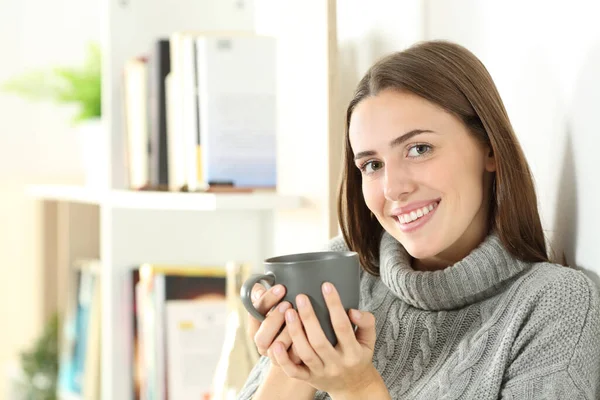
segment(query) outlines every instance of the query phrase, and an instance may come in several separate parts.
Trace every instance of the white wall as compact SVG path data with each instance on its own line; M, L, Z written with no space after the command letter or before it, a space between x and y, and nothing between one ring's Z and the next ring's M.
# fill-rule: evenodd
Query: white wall
M2 328L0 334L0 400L4 395L4 364L15 357L18 351L28 346L41 331L40 256L32 250L40 248L38 205L24 194L24 185L29 182L77 182L81 180L81 162L78 156L76 139L68 121L73 111L44 104L34 104L0 92L0 263L3 272L0 281L0 318ZM2 51L0 66L0 83L24 69L80 62L84 56L84 47L87 40L99 38L98 1L88 0L58 0L50 2L42 0L0 0L0 47Z
M335 105L331 102L330 94L332 59L330 38L336 33L330 30L333 0L297 2L284 2L280 0L256 0L256 28L261 33L276 36L278 41L277 135L278 191L286 194L301 195L307 200L302 210L278 211L274 219L275 227L274 255L305 251L313 251L322 247L332 235L332 220L335 216L330 207L334 185L328 175L331 163L337 163L339 148L330 149L331 122L330 115Z
M420 0L406 1L378 0L366 3L356 0L337 0L338 37L340 49L341 98L344 105L351 98L352 90L366 69L383 54L401 50L421 39L447 39L458 42L473 51L486 65L498 87L534 175L544 229L556 252L565 252L569 263L582 267L600 283L596 274L600 272L600 243L596 238L595 228L600 225L600 213L594 203L600 195L600 179L596 176L600 168L600 158L595 155L600 142L598 132L600 121L600 26L597 21L600 10L598 3L584 0L573 1L511 0L501 2L490 0Z
M423 23L425 9L421 0L406 0L402 1L384 0L373 0L368 2L359 0L337 0L337 31L340 56L339 72L343 77L342 89L345 96L343 103L348 102L357 83L370 66L379 58L391 52L402 50L415 42L424 39L425 27Z
M600 146L600 45L599 3L589 1L507 1L455 0L451 2L440 0L429 0L427 10L427 38L453 40L472 50L486 65L497 85L534 175L536 183L544 229L559 253L564 249L569 263L585 268L591 277L597 279L600 272L600 245L597 230L600 225L600 212L597 206L600 195L600 159L597 154Z

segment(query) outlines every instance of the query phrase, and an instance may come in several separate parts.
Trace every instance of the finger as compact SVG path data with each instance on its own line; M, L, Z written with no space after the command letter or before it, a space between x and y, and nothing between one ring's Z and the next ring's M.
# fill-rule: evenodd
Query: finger
M261 285L257 283L253 287L251 293L251 299L252 303L255 308L258 304L258 302L262 297L267 290ZM248 313L248 328L247 326L248 335L253 338L260 325L260 321L256 320L252 315L253 314Z
M262 296L253 303L255 307L261 314L266 315L268 311L272 308L284 297L285 293L285 287L282 285L276 285L262 294Z
M296 351L293 345L288 349L288 356L293 363L297 365L302 365L303 363L299 356L298 356ZM278 362L275 356L273 346L271 346L268 351L267 355L271 361L272 365L279 366Z
M319 356L315 351L309 342L304 331L301 321L296 311L292 309L286 311L285 318L286 316L286 324L297 353L302 362L312 371L319 373L323 368L323 362Z
M306 295L299 295L296 299L296 303L298 307L298 312L311 347L315 350L319 357L326 363L336 363L340 361L340 357L325 335L309 299ZM293 341L296 343L294 338L292 334Z
M257 302L262 296L266 291L265 287L258 283L253 286L251 293L251 298L253 303Z
M267 291L262 286L258 284L254 286L252 294L253 302L254 307L258 310L260 314L265 315L281 300L285 294L285 287L281 285L277 285ZM249 312L248 317L248 335L253 338L260 326L262 321L255 319Z
M290 302L283 302L269 313L265 320L261 323L256 332L254 337L254 341L257 347L258 352L262 355L267 355L267 351L279 334L284 323L285 319L285 311L291 307Z
M365 346L373 352L375 344L376 338L376 321L374 315L368 312L362 312L358 310L352 309L349 313L350 318L353 323L357 326L356 335L356 339L360 344Z
M274 345L274 351L275 357L280 367L288 377L296 379L307 381L310 377L310 371L306 366L300 365L295 364L289 357L288 353L285 348L283 344L276 342Z
M288 350L290 357L293 361L296 356L292 354L293 352L291 348L292 346L292 340L286 327L284 327L282 331L272 343L267 351L267 355L271 360L272 364L278 365L278 364L274 355L274 343L278 342L284 345L284 347Z
M276 340L277 342L281 342L288 351L288 355L293 362L298 365L303 363L298 354L295 346L292 342L291 337L286 326ZM279 366L276 359L274 355L274 348L272 344L267 352L267 356L271 359L271 362L275 365Z
M303 363L299 356L297 354L293 346L288 349L288 356L293 363L297 365L302 365ZM272 345L268 350L267 355L271 361L272 364L279 367L280 366L275 356L274 349Z
M293 343L288 352L288 353L292 362L293 362L298 365L302 364L302 361L297 352L296 347Z
M358 344L356 338L355 333L350 320L346 311L342 304L339 294L335 287L331 283L327 282L322 285L322 289L325 301L329 311L332 325L342 351L347 351L356 348Z

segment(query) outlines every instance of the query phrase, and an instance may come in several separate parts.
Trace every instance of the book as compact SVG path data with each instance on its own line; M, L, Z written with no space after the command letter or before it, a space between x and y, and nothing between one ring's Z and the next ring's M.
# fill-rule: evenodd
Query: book
M199 124L203 181L210 185L231 185L237 187L276 187L276 41L273 37L252 35L204 35L196 38L196 45L198 84Z
M62 332L60 342L59 373L57 385L57 391L59 395L78 395L91 400L100 398L100 350L101 342L100 338L101 326L101 268L98 260L79 260L74 267L71 276L71 280L68 285L69 296L67 306L67 310L63 318Z
M168 188L168 159L167 118L166 79L170 71L170 44L168 39L161 38L155 42L149 61L149 110L150 132L150 163L149 174L150 186L153 188L164 189Z
M124 97L124 114L126 138L125 142L126 154L126 162L128 173L128 187L135 190L147 187L149 180L149 146L148 105L148 63L146 57L133 57L126 62L123 75Z
M224 338L226 276L225 267L182 266L171 266L152 264L140 265L140 278L136 290L136 301L138 305L138 315L139 335L138 344L140 361L143 369L140 373L140 395L142 399L175 399L198 398L205 394L210 394L213 375Z
M176 131L173 139L181 149L178 159L170 162L177 163L177 174L180 180L184 180L183 189L191 192L205 189L206 185L202 180L202 175L200 159L199 110L198 106L196 48L195 39L200 33L192 31L179 31L171 34L170 38L171 58L171 73L173 77L173 95L174 101L178 105L173 107L175 112L168 117L173 119Z

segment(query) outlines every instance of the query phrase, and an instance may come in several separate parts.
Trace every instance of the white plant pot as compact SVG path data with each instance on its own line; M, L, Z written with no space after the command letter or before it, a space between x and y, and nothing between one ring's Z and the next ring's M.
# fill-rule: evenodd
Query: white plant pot
M106 161L108 158L106 151L106 137L107 133L103 128L103 124L101 119L92 119L79 123L76 127L84 176L84 183L86 187L97 189L105 187L107 182L108 174L108 167Z

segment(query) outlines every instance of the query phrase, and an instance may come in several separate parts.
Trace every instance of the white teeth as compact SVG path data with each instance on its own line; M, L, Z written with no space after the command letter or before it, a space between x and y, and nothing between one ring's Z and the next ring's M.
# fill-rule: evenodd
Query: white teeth
M412 222L421 217L430 213L437 205L437 203L433 203L429 205L406 214L403 214L397 217L400 223L405 224Z

